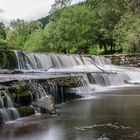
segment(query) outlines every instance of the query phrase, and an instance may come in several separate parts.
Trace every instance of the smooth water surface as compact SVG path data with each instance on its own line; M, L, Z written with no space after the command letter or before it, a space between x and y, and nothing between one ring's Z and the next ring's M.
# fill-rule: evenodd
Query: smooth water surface
M122 87L118 89L113 87L112 89L96 93L95 93L89 98L74 101L57 106L57 111L58 115L54 116L42 115L37 115L27 118L25 118L12 122L0 127L0 140L139 140L140 138L140 87Z

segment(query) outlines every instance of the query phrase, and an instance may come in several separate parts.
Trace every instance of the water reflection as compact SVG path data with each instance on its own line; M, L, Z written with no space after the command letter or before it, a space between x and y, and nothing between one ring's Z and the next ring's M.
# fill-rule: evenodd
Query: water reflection
M64 132L65 134L64 129L61 125L60 127L56 126L57 127L53 126L52 125L51 129L50 129L45 133L42 134L40 138L42 139L40 140L47 140L45 139L50 140L57 140L55 139L60 140L64 140Z
M88 98L71 102L60 106L57 108L58 116L54 116L40 115L34 116L27 118L22 119L15 122L6 124L0 128L0 140L139 140L140 138L140 93L140 87L134 88L125 88L116 89L112 90L108 90L100 93L99 92L91 98Z

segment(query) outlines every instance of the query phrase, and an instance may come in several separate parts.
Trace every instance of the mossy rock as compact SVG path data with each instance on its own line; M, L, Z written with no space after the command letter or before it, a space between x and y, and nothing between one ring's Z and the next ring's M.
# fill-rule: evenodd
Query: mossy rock
M20 117L22 117L29 116L35 114L35 110L31 107L27 106L24 106L16 109L18 110Z

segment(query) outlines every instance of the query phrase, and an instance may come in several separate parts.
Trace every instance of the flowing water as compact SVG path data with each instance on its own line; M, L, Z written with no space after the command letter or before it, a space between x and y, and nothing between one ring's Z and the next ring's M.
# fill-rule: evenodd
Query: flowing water
M72 76L77 75L84 77L77 84L77 88L71 88L67 91L70 93L76 93L81 95L85 98L57 106L57 116L40 115L36 115L26 118L22 118L12 122L6 122L11 119L3 120L7 123L1 127L0 132L0 140L70 140L140 140L140 73L140 69L136 68L129 68L112 65L110 61L101 56L92 56L88 57L86 56L82 57L78 55L47 54L45 53L36 53L20 52L14 51L17 61L17 65L16 69L24 72L27 74L12 75L8 75L8 77L13 78L14 76L20 79L23 75L29 78L27 79L34 78L34 76L43 77L47 77L50 73L55 77L60 74L64 76L68 74ZM5 107L3 99L0 97L0 104L1 108L0 111L4 116L4 118L8 118L9 114L5 109L13 107L10 101L8 94L2 93L0 96L4 94L6 98L8 103L6 107ZM57 98L58 87L56 83L50 82L50 91L52 91L52 95ZM38 90L38 94L37 99L48 95L45 90L39 85ZM61 87L61 93L63 98L63 90Z
M139 140L140 138L140 87L136 86L127 86L125 87L120 87L119 89L114 87L105 90L101 92L97 92L96 94L92 95L88 98L84 98L80 100L73 101L68 103L57 106L57 114L59 114L55 116L41 115L35 115L27 118L23 118L14 122L8 123L1 127L0 132L0 139L3 140L62 140Z
M8 96L8 91L0 91L0 103L1 105L0 110L0 114L1 118L0 119L2 123L13 120L20 118L19 117L18 111L14 108L13 102L9 95Z

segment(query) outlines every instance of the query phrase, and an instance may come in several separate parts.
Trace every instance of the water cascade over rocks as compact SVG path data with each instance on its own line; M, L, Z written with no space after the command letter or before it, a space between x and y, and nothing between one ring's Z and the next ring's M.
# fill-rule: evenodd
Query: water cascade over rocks
M2 123L13 120L19 118L19 114L16 108L14 108L14 104L10 96L8 95L9 93L10 92L1 90L0 93L0 119L1 123Z
M110 60L102 56L81 56L76 54L74 55L47 53L33 53L18 51L1 51L0 54L1 59L0 62L0 81L1 85L0 92L0 121L5 122L19 118L19 116L25 116L30 115L35 113L34 108L40 108L42 112L55 113L55 108L54 103L57 104L71 100L83 96L87 96L94 93L96 91L116 86L124 86L133 85L135 86L140 84L140 69L120 66L112 65Z
M123 84L134 82L139 82L140 80L140 69L136 68L132 68L112 65L110 60L102 56L90 56L70 55L64 54L44 53L32 53L24 52L14 51L18 65L17 69L26 72L45 72L53 74L83 74L85 78L86 82L96 86L98 87L122 85Z

